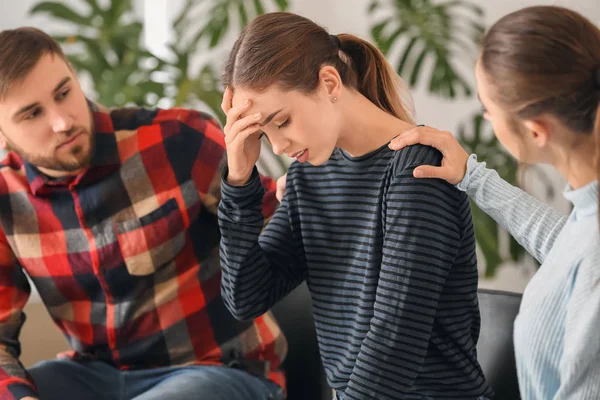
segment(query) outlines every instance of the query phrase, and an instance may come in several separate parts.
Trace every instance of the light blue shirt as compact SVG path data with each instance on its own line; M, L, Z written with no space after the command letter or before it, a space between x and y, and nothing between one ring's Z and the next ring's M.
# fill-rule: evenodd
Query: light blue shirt
M501 179L495 171L488 169L472 155L469 159L465 177L457 188L466 191L479 207L513 235L542 265L528 285L524 293L514 332L515 354L521 395L524 400L600 399L600 241L598 211L598 181L576 190L566 189L564 195L573 205L573 212L567 217L559 214L547 205Z

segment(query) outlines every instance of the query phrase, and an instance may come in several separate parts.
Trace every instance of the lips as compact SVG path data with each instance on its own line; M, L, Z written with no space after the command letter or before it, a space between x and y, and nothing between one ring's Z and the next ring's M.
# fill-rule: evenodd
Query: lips
M289 156L292 158L297 158L303 154L307 149L306 149L299 151Z
M83 134L83 132L78 132L66 141L60 144L57 148L60 148L70 144L76 140L77 138Z

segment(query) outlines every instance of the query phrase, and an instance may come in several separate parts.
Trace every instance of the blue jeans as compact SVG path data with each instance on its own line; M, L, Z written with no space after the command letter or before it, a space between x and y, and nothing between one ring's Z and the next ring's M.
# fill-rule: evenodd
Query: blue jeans
M94 400L192 400L283 400L282 388L269 380L251 375L238 369L216 366L203 366L171 367L129 371L121 371L106 363L99 361L77 362L63 359L42 362L29 369L37 388L40 399L49 400L77 399Z

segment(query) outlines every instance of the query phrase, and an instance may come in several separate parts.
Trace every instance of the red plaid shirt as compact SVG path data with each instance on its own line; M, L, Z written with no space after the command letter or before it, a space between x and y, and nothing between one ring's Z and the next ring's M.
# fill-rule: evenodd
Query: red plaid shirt
M107 114L92 104L96 149L90 167L78 176L68 180L50 180L12 152L0 164L0 344L0 399L10 399L36 395L34 385L18 360L20 349L18 335L25 318L22 310L31 292L25 271L34 283L51 315L73 349L66 355L78 359L101 359L123 370L196 364L234 364L253 372L259 371L282 385L283 377L278 370L287 348L284 336L270 313L246 323L235 320L225 308L220 292L221 275L218 250L219 232L215 213L220 194L219 184L225 155L223 134L214 120L198 112L181 109L162 110L120 109ZM274 181L265 179L267 190L264 205L264 215L271 215L276 206Z

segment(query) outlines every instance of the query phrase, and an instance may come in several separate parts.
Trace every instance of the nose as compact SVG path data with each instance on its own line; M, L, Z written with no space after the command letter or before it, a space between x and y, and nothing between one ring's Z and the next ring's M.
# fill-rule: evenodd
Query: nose
M281 137L274 139L271 137L269 137L269 140L272 146L273 152L277 155L281 155L285 153L285 152L289 147L290 142L286 139ZM275 136L277 135L272 135Z
M284 152L282 147L276 145L272 145L273 151L275 154L279 156L283 154Z
M73 118L69 114L69 113L64 110L60 107L56 107L50 111L51 124L53 132L57 133L69 131L73 127L74 123Z

